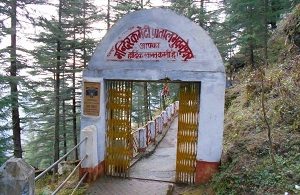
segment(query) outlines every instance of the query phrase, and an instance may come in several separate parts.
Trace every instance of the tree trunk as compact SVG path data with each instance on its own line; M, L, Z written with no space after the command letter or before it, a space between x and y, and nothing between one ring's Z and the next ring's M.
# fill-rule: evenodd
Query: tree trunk
M57 40L57 45L56 52L57 50L56 62L55 81L54 92L55 90L55 123L54 142L54 162L58 160L59 158L59 154L60 148L59 150L59 145L60 119L60 111L59 113L60 105L59 107L60 101L60 76L61 56L61 41L59 36L61 36L59 33ZM58 12L59 16L58 21L59 29L61 30L62 7L62 3L60 0L59 2L59 7ZM58 169L58 166L55 166L54 169L54 173L57 173Z
M249 44L249 53L250 57L249 61L251 66L254 68L255 68L254 53L254 47L252 39L252 37Z
M14 156L17 158L22 158L21 136L20 118L19 113L18 91L17 69L16 50L17 50L16 45L16 34L17 12L17 0L12 0L11 3L11 13L10 11L11 17L11 47L10 56L11 62L10 71L11 81L10 79L11 97L11 104L12 120L13 136L14 152Z
M74 23L73 36L73 44L74 42L73 51L73 63L72 70L73 68L72 75L72 113L73 121L73 143L75 147L77 144L77 129L76 112L76 79L75 81L76 75L75 73L76 69L76 47L75 43L76 39L76 32L75 25ZM75 160L78 160L78 150L76 147L75 152ZM75 17L74 20L75 22Z
M144 84L144 110L145 118L145 122L149 121L150 117L149 116L149 111L148 107L149 109L148 100L148 95L147 82L142 83Z
M267 118L266 110L265 105L265 90L264 81L265 73L262 68L261 71L261 85L262 89L261 100L262 109L264 121L267 127L268 142L269 142L270 151L269 151L272 162L275 169L277 169L277 164L275 158L275 153L273 148L273 144L272 135L271 137L272 132L271 127ZM268 0L264 0L264 43L264 64L267 68L268 64L268 47L267 43L268 35Z
M108 0L107 9L107 30L111 29L110 28L110 0Z
M65 96L66 98L65 90L64 92L62 102L62 120L63 126L62 124L63 140L63 154L66 154L67 152L67 140L66 123L66 106L65 102L66 100ZM63 82L62 86L64 90L65 89L65 71L66 67L64 65L62 72L62 76ZM65 161L67 161L67 157L66 156Z
M148 98L148 112L150 120L154 120L153 119L151 111L151 100L149 96Z
M164 99L166 99L165 95L163 95L161 96L162 100L162 110L165 110L166 108L166 100Z
M87 62L86 42L86 24L84 21L83 25L83 67L86 68ZM86 1L84 0L84 2L82 3L84 3L83 7L84 11L83 16L84 20L86 19Z
M199 24L203 29L204 27L204 18L203 20L204 12L204 0L200 0L200 9L201 15L200 13L201 18L199 18Z
M63 125L63 153L66 154L67 152L67 138L66 134L67 136L66 131L66 111L65 104L65 100L63 100L62 105L62 110L63 114L62 112L63 117L62 115ZM67 157L66 156L65 161L67 161Z
M249 46L249 61L252 68L255 68L254 52L254 37L253 39L254 33L253 24L250 24L249 29L249 35L252 37L250 37L248 42ZM250 17L252 20L253 16L253 10L251 6L250 13Z
M266 125L267 129L268 141L270 149L269 153L271 158L272 163L275 170L277 170L277 164L275 158L275 153L273 147L273 143L271 133L271 127L267 118L266 110L265 105L265 90L264 81L265 73L262 68L260 71L261 75L261 86L262 90L261 95L261 103L263 115L263 119Z
M268 66L268 3L269 5L268 0L264 0L264 15L263 13L264 17L264 62L265 66Z

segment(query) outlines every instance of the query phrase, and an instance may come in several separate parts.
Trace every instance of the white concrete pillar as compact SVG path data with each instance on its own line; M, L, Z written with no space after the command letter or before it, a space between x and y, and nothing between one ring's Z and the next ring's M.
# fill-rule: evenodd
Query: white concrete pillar
M224 87L224 83L219 84L214 82L201 82L201 95L199 125L198 137L197 156L197 160L209 162L219 162L221 157L222 149L223 134L224 114L224 106L225 96Z
M170 112L172 118L174 114L174 103L173 103L171 104L170 105Z
M162 133L163 129L163 119L160 115L159 120L159 133Z
M11 158L3 164L0 168L0 194L7 195L11 194L12 195L34 195L35 185L34 181L35 175L35 171L33 167L26 163L23 159L19 158Z
M148 122L148 126L150 133L151 137L150 138L151 142L154 142L155 140L156 135L155 130L155 122L154 121L150 121Z
M204 183L209 181L212 177L219 169L221 156L222 152L223 132L224 115L225 87L225 82L217 82L201 81L200 107L199 128L198 134L198 138L196 162L196 172L195 183Z
M168 108L167 106L165 110L166 112L166 117L168 121L169 118L169 111L168 113L169 109L169 105Z
M157 121L158 120L157 115L154 119L155 127L155 134L157 135L159 130L159 126L157 125L159 125Z
M161 116L162 116L163 124L164 125L166 125L168 122L167 114L166 111L162 111Z
M87 136L87 140L81 144L80 149L80 159L82 159L87 155L88 155L86 159L83 162L81 166L83 168L93 168L97 166L99 162L98 159L97 137L97 130L96 126L92 125L85 127L81 132L81 139L83 139Z
M162 121L162 117L161 116L157 116L155 120L155 125L157 129L156 130L158 134L161 134L162 132L162 126L163 128Z
M144 127L140 128L138 130L138 140L139 144L138 148L139 146L138 151L141 152L145 152L147 145L146 130L146 128Z
M178 113L179 109L179 101L175 101L175 112Z
M171 105L169 105L166 109L168 120L169 122L171 119Z

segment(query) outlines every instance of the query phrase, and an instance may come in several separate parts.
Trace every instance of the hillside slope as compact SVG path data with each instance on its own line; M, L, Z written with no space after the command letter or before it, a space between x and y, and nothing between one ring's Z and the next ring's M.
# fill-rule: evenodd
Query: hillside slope
M272 37L269 42L269 47L270 63L268 67L264 67L265 74L264 89L265 102L267 119L272 130L273 146L275 153L276 166L272 162L269 153L269 147L267 133L267 127L263 117L261 96L262 92L262 85L259 71L246 68L239 71L236 77L234 86L226 91L226 97L225 128L224 137L224 148L221 171L214 179L212 185L216 194L283 194L287 192L291 194L300 194L300 191L296 185L300 185L300 49L298 43L298 39L300 39L300 4L279 26L277 31L273 33Z

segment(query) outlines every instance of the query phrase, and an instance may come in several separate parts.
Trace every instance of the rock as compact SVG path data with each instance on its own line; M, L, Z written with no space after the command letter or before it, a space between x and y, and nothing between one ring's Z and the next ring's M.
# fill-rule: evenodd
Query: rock
M296 33L298 34L293 35L292 39L294 44L299 48L300 48L300 32Z
M23 159L19 158L11 158L3 164L0 168L0 194L3 195L34 195L34 183L35 171L33 167L26 163Z
M168 189L166 195L172 195L173 194L174 186L173 184L169 184L168 187Z
M59 175L63 175L64 174L72 171L73 170L73 166L72 165L67 163L66 161L62 161L62 162L58 164L58 173Z

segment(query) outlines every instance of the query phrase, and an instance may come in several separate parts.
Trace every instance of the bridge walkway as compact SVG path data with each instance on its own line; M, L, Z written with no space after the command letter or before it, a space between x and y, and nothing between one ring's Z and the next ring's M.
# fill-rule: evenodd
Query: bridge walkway
M116 177L102 177L95 182L90 185L88 189L86 194L117 195L166 195L169 189L173 187L173 183L175 180L176 154L177 138L178 122L178 118L176 117L171 124L170 127L165 136L150 155L143 158L136 162L130 169L130 177L125 179ZM173 194L179 194L174 192Z

